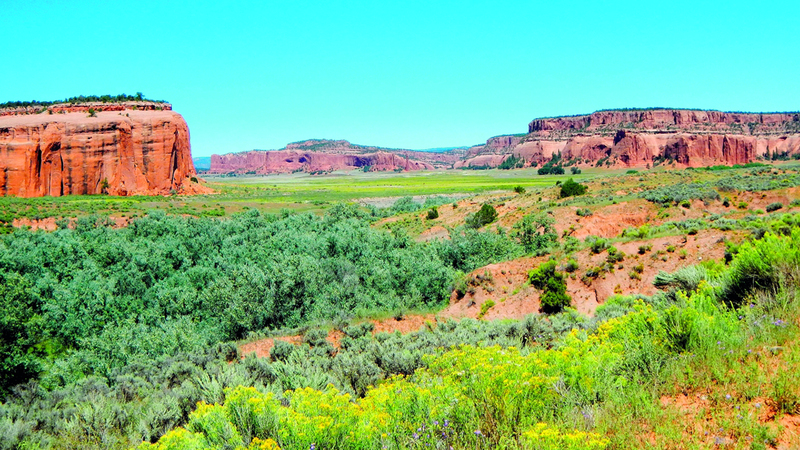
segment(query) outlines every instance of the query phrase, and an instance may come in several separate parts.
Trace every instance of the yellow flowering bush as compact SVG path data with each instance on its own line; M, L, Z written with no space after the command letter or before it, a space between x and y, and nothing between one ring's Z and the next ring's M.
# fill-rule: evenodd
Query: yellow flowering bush
M610 442L609 440L596 433L574 430L562 429L550 426L545 423L538 423L531 429L523 433L523 444L525 449L532 450L604 450L609 446Z

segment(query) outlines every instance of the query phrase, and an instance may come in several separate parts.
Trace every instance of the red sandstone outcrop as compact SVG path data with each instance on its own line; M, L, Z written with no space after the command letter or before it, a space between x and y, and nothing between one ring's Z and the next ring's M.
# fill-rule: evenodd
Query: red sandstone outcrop
M133 110L117 111L112 109L99 112L95 117L90 117L84 112L77 112L6 115L0 118L0 195L28 197L78 194L145 195L166 194L173 190L180 190L195 173L191 158L188 127L182 116L170 110L167 104L159 104L162 110L144 108ZM89 105L80 105L76 107L88 109Z
M248 152L219 155L212 155L210 173L252 173L263 174L302 171L307 172L362 169L368 166L372 171L407 170L431 170L437 167L450 167L463 155L463 151L441 152L437 153L356 145L344 140L309 140L289 144L282 150L256 150Z
M713 111L656 109L652 110L601 111L589 115L538 119L530 122L528 136L503 136L490 139L485 146L471 148L466 159L457 163L454 167L483 166L496 167L511 155L523 158L527 166L539 165L549 160L552 154L560 152L563 159L586 165L594 165L602 159L612 165L643 167L664 159L674 161L679 165L696 167L720 164L730 165L751 162L768 154L793 155L800 154L800 114L794 113L761 114L757 113L732 113Z
M728 129L733 125L743 125L750 135L755 130L763 131L782 128L785 123L800 122L800 113L745 113L693 110L657 109L648 110L618 110L600 111L587 115L535 119L529 125L529 133L549 131L581 130L587 132L609 128L616 129L622 126L637 129L668 129L672 127L683 129L695 128L712 131Z
M382 171L399 169L408 170L431 170L435 167L430 164L405 158L395 154L386 152L380 152L364 154L332 154L320 152L292 150L275 150L273 151L256 151L218 155L212 155L210 173L242 173L251 172L259 174L284 173L299 171L314 172L318 171L351 170L367 167L375 171Z

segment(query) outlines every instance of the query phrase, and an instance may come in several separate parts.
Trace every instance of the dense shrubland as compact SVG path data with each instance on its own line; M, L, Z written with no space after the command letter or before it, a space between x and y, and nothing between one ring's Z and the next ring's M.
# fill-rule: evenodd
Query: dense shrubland
M18 374L17 367L29 367L41 377L8 389L0 409L0 434L9 449L20 443L68 448L123 447L161 438L157 448L192 448L279 444L283 448L406 448L419 446L561 448L637 447L629 429L629 420L659 420L651 404L678 382L692 387L696 376L724 381L729 369L752 357L744 349L779 345L793 328L800 247L800 231L793 221L781 235L761 234L761 239L735 247L730 267L709 263L656 277L663 292L651 298L611 298L589 320L570 309L551 316L531 316L519 321L486 322L471 320L437 322L411 334L372 334L371 324L336 320L344 334L339 351L332 349L321 329L306 329L302 346L277 342L271 360L248 357L239 361L235 345L216 343L228 337L209 318L230 322L228 309L183 312L167 309L146 291L165 282L156 269L182 273L191 261L213 261L222 269L199 290L200 295L225 276L232 306L242 303L247 317L260 310L244 301L262 291L252 284L269 279L268 273L237 279L217 257L224 254L232 265L249 257L269 263L258 251L279 241L286 252L285 233L313 233L326 240L319 264L332 257L330 231L342 236L347 226L353 240L348 248L357 274L359 256L424 252L451 274L526 251L510 236L464 229L449 242L421 245L371 229L349 208L337 208L336 216L265 216L251 212L224 222L152 216L135 222L127 231L89 225L52 234L21 232L3 238L4 307L15 306L3 321L4 336L17 335L19 352L4 350L4 374ZM118 309L113 287L134 284L138 278L146 288L141 313ZM114 266L111 252L130 252L128 260L142 264L147 278L129 268L128 280L109 280L102 268ZM551 292L557 305L562 296L561 275L550 265L531 274L537 288ZM69 292L90 268L97 281L77 292L91 302L79 304ZM204 305L188 301L193 284L187 286L167 304ZM774 391L775 401L792 406L792 387ZM608 241L595 239L590 243L601 251L610 250ZM770 439L768 431L752 427L744 432ZM285 315L288 324L303 324L303 316ZM105 307L93 306L100 290L104 290ZM310 252L309 244L295 235L291 241ZM68 342L60 330L64 327L77 334ZM342 312L333 310L306 317L328 317ZM181 233L195 237L175 247ZM737 353L733 356L715 351L720 345ZM60 255L61 264L53 268L53 255ZM69 307L57 307L62 298Z
M17 230L0 238L0 337L0 398L8 403L0 407L1 433L16 433L13 443L33 433L34 439L69 447L99 439L124 446L134 441L154 439L170 428L183 423L198 400L221 401L222 387L253 383L267 375L261 362L249 362L244 366L226 364L237 357L235 347L221 343L256 333L329 321L337 322L377 312L437 307L447 301L454 283L474 268L523 255L525 248L507 234L460 228L452 231L450 240L418 244L402 233L388 233L371 228L374 215L352 206L334 205L324 217L308 214L267 215L251 210L227 220L174 217L156 211L122 229L111 228L110 222L90 216L76 221L74 230L63 227L52 233ZM401 347L395 353L381 348L370 351L381 359L354 366L344 359L362 361L363 351L342 352L331 377L319 369L333 365L318 363L310 353L329 359L332 350L309 339L308 355L299 350L284 371L267 377L276 392L303 386L323 387L330 382L357 395L366 385L346 380L376 380L395 373L410 373L419 363L419 353L413 345L397 344L388 336L381 345ZM465 332L419 345L429 353L444 343L487 341L487 332L470 331L468 341ZM96 420L101 408L104 424L83 424L84 420ZM342 373L355 367L364 371L346 375ZM490 339L512 334L504 329ZM15 417L10 423L1 417Z
M395 376L366 389L360 399L331 386L322 389L300 388L286 393L284 398L267 389L238 387L224 391L226 398L222 404L201 403L189 419L187 427L173 430L153 447L145 444L140 448L219 447L226 445L277 446L288 449L325 448L529 448L544 449L583 448L639 448L650 446L673 448L690 440L706 441L710 432L715 442L750 442L755 449L775 445L776 430L753 419L764 398L777 412L800 412L800 392L791 381L792 371L800 368L800 355L790 350L782 358L787 367L766 378L759 364L775 356L776 349L797 336L797 299L800 270L800 228L786 236L765 235L761 240L744 244L730 266L708 265L664 278L661 286L669 290L650 299L616 298L599 310L599 319L572 325L576 328L545 343L515 346L466 344L423 357L424 365L409 376ZM662 408L663 396L676 395L700 386L711 390L710 407L722 415L690 431Z
M53 233L18 231L0 239L0 273L3 309L11 312L3 320L5 356L0 367L1 392L41 372L46 375L42 383L55 386L78 379L86 372L109 377L116 368L128 365L138 357L152 357L203 348L216 342L242 338L249 332L293 326L360 312L423 308L442 304L449 296L453 281L461 272L522 254L520 246L504 236L467 230L454 232L453 239L427 245L415 243L402 234L395 235L374 230L358 208L337 205L324 218L309 214L278 216L263 215L253 210L227 221L170 217L156 211L122 229L112 229L101 221L79 220L75 230L62 229Z
M649 201L666 205L674 203L678 204L685 201L700 200L707 202L721 199L719 192L765 191L796 186L800 185L800 174L783 174L773 173L771 168L759 168L751 169L751 174L735 174L707 182L681 183L654 188L643 192L639 195Z

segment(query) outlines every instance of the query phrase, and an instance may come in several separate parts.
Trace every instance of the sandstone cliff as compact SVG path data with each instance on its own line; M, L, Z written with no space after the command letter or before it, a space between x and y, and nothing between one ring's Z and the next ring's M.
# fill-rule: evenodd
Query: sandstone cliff
M735 113L712 111L655 109L650 110L600 111L589 115L536 119L529 124L529 133L525 136L503 136L490 139L486 145L472 148L465 160L456 163L455 167L497 166L512 155L524 159L529 167L538 165L550 159L554 153L560 153L563 159L572 160L579 165L594 165L602 160L609 165L641 167L665 160L687 167L696 167L720 164L730 165L747 163L775 153L790 156L800 154L800 113Z
M407 170L431 170L435 167L430 164L405 158L393 153L380 152L356 155L352 154L332 154L320 152L292 150L277 150L273 151L256 151L218 155L212 155L210 173L243 173L250 172L259 174L284 173L299 171L313 172L318 171L345 170L351 170L369 167L375 171L380 171L400 169Z
M127 109L122 105L108 105L94 117L89 117L82 109L88 109L89 105L73 106L62 113L18 114L0 116L0 194L26 197L77 194L146 195L166 194L173 190L179 190L195 172L191 159L188 127L181 116L160 103L159 107Z

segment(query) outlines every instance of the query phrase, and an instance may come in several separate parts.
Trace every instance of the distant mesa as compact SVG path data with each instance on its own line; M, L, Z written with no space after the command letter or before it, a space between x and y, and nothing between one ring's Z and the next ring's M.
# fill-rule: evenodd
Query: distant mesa
M291 143L279 150L255 150L247 152L211 156L211 166L208 173L224 174L229 173L245 173L262 174L304 172L316 173L340 170L399 171L431 170L435 168L449 168L464 155L464 149L457 149L441 152L436 152L393 149L353 144L345 140L313 139Z
M480 168L497 167L512 156L521 160L524 166L540 166L551 160L554 154L560 155L562 161L568 161L579 166L646 167L662 161L685 167L697 167L721 164L726 165L741 164L763 159L785 159L800 156L800 113L750 113L679 109L653 108L649 109L607 110L584 115L535 119L529 125L527 134L493 137L483 145L471 148L464 159L454 164L455 168Z
M260 174L361 169L375 171L398 170L428 170L436 168L478 169L516 167L542 167L558 155L562 163L582 167L650 167L664 162L679 167L743 164L761 159L784 159L800 157L800 113L750 113L684 109L648 108L644 109L605 110L590 114L536 119L529 123L527 133L492 137L483 144L468 148L456 148L439 151L417 151L356 145L344 140L310 140L292 143L280 150L261 150L212 156L209 173L245 173Z
M11 102L0 105L0 195L25 197L54 196L73 194L150 195L201 191L205 189L189 180L196 174L192 163L188 126L181 115L172 111L171 105L162 101L149 101L140 96L101 96L79 97L57 102Z

